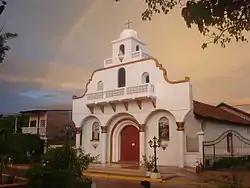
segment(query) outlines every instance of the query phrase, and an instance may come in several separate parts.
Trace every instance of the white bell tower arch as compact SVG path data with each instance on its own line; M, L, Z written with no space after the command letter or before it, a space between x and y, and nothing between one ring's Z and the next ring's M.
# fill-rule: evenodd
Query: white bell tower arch
M131 21L127 21L129 22L126 22L127 28L124 29L121 33L119 38L118 39L111 42L112 46L112 58L106 59L104 62L104 67L112 66L115 65L135 60L147 57L149 57L148 53L145 52L146 48L146 44L139 38L137 32L134 30L130 28Z

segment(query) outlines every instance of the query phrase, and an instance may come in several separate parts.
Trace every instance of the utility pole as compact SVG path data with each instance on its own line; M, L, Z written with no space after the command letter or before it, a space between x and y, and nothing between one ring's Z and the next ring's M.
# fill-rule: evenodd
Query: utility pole
M15 118L15 126L14 133L17 133L17 125L18 115L16 115Z

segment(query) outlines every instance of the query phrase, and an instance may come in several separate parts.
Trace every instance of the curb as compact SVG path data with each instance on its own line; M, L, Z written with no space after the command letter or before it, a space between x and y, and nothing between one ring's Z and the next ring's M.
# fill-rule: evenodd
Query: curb
M100 174L84 172L83 175L84 175L91 178L95 178L110 179L118 180L133 181L148 181L152 183L168 184L177 185L192 185L204 187L209 187L213 188L218 187L217 185L213 185L208 183L198 183L190 181L180 180L173 180L169 179L169 180L160 179L156 179L144 177L140 177L124 176L120 175L104 174L98 173Z
M7 165L8 168L19 169L23 170L27 170L31 167L30 166L26 166L14 165L13 165Z

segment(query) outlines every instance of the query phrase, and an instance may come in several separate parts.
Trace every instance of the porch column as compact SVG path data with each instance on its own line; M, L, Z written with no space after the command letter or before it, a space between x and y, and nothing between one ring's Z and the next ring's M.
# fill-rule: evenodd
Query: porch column
M202 131L201 131L197 133L198 137L198 143L199 151L199 155L200 161L198 161L203 163L203 151L204 153L203 148L204 150L203 146L204 136L205 133Z
M146 145L145 140L145 124L141 124L139 127L139 132L140 130L139 134L140 140L140 145L139 149L140 147L139 152L140 150L139 154L140 152L139 160L141 161L143 160L142 156L145 155L145 149Z
M177 126L177 130L179 135L179 168L184 168L184 149L185 151L184 146L184 122L176 122Z
M79 137L81 137L81 133L82 131L81 127L77 127L76 130L76 148L80 148L81 143L79 142L81 142L81 138Z
M107 127L103 126L101 126L101 163L105 163L107 162L106 159L107 149L106 145L107 147L106 141L107 143Z

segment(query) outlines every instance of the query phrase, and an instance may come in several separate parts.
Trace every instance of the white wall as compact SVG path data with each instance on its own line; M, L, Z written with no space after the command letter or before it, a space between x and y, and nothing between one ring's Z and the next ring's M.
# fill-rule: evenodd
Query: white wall
M156 105L157 105L156 109L165 109L171 112L175 116L177 121L183 121L186 114L191 108L190 95L190 86L189 82L182 83L176 84L171 84L165 81L163 74L163 71L158 68L152 59L140 62L129 64L125 66L114 67L95 72L91 81L87 88L87 94L99 92L97 90L97 83L101 80L104 84L104 90L110 90L117 89L117 72L120 67L125 67L126 71L126 86L134 86L141 85L141 77L144 72L148 72L150 76L150 81L155 87ZM86 94L85 97L73 100L73 119L77 126L79 127L82 120L86 117L91 114L86 105ZM95 114L98 113L99 118L101 122L104 126L112 114L112 108L109 106L105 106L105 115L99 109L95 110ZM139 119L140 123L144 123L142 121L144 119ZM123 107L121 109L126 112ZM141 110L136 109L141 113ZM144 109L145 114L147 114L149 110L146 113ZM133 112L136 113L134 108Z
M145 138L146 148L146 153L151 154L152 150L148 145L148 141L154 137L152 136L158 136L158 120L160 116L165 115L169 118L170 124L170 139L168 148L166 150L158 149L159 157L160 155L159 164L162 165L178 165L179 156L179 140L176 121L182 122L192 106L191 86L189 82L175 83L174 84L169 81L167 77L167 73L155 59L149 58L133 63L120 63L117 57L119 46L117 42L117 49L114 43L113 54L113 64L116 65L107 67L94 72L86 89L87 91L84 97L73 100L73 104L72 117L77 127L83 127L83 146L86 151L96 155L101 152L100 148L94 149L91 145L90 140L91 124L94 120L88 117L92 116L92 115L86 105L88 101L86 95L101 92L97 90L97 84L100 80L104 83L103 91L118 89L118 72L119 68L124 67L126 71L126 87L133 87L142 85L142 74L145 72L149 73L150 78L150 82L154 87L154 91L152 94L156 99L156 107L154 107L149 99L142 100L142 108L140 109L132 96L128 101L128 112L125 108L121 101L117 103L115 113L112 108L109 104L108 104L112 98L100 99L104 102L108 102L104 106L104 114L98 106L93 108L95 109L93 115L99 119L101 126L108 126L106 157L109 158L110 148L110 134L109 134L115 121L122 117L127 116L137 120L139 124L146 124L146 134ZM126 40L126 50L131 56L131 51L134 51L135 46L139 41L134 41ZM117 153L113 152L115 161L119 158ZM141 42L140 47L144 50L144 44ZM127 55L125 59L127 61L133 61L128 59ZM157 111L157 113L150 114L154 111ZM144 97L148 97L146 93ZM162 111L163 108L166 112ZM99 100L91 102L97 102Z
M248 126L238 125L226 123L224 123L216 121L205 121L203 125L205 134L204 138L206 142L207 141L213 140L217 138L223 133L228 130L234 130L238 132L243 136L249 139L250 139L250 135L247 131Z
M198 137L197 133L201 131L202 130L201 128L202 120L198 120L194 117L193 110L189 112L185 118L185 136L184 140L185 150L185 166L189 166L192 167L196 166L196 161L200 159L199 152L200 151L192 152L188 151L187 144L187 139L191 139L194 141L196 138L198 142ZM197 143L197 149L199 149L199 143ZM195 146L191 147L194 148L195 148Z
M154 137L155 135L158 139L159 134L158 131L158 122L161 117L167 117L169 120L169 128L170 138L168 142L168 146L164 151L162 148L158 148L157 151L157 156L159 157L158 164L159 165L178 166L179 162L179 140L176 122L175 119L170 113L166 112L160 112L151 116L148 121L146 125L146 136L145 134L146 141L145 139L146 147L146 152L147 156L152 155L153 157L153 149L149 147L148 141Z
M101 147L100 141L94 143L98 143L98 145L95 149L92 144L94 142L91 142L92 138L92 126L95 121L99 121L98 119L94 117L91 117L85 120L83 125L82 126L82 140L81 147L85 152L89 153L93 156L97 156L101 154ZM99 138L101 139L101 132ZM100 160L100 156L99 159L97 160Z
M223 133L229 130L233 130L238 132L240 135L249 140L250 140L250 135L248 131L247 133L247 127L249 126L240 125L236 125L227 123L223 123L215 121L205 121L204 126L203 125L205 134L204 139L206 141L211 141L216 139ZM246 154L246 153L250 155L250 141L248 141L248 144L245 144L236 137L233 136L233 142L234 154L239 155ZM231 154L227 152L227 138L225 137L222 141L217 144L216 145L216 155L222 154L223 155L227 154L229 155ZM213 154L213 148L211 147L205 147L205 154Z

